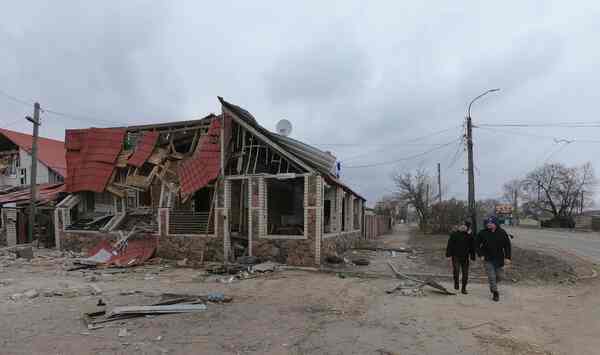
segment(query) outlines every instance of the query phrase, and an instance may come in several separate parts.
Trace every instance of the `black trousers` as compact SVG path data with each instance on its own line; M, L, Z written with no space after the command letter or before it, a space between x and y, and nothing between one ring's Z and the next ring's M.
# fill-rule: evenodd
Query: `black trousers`
M462 271L462 288L466 288L468 282L469 262L469 257L462 258L458 257L452 257L453 274L455 287L458 288L459 284L459 276Z

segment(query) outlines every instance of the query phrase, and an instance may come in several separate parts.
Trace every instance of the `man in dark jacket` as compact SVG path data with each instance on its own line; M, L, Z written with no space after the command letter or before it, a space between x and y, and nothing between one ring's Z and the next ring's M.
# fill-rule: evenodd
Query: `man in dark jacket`
M494 301L499 301L499 296L497 284L501 279L503 274L503 268L505 264L509 265L511 262L511 243L508 235L498 224L496 217L491 217L486 220L486 228L480 232L476 240L476 247L477 253L481 258L484 263L489 282L490 290L493 296Z
M462 286L461 293L466 294L468 293L466 287L468 282L469 258L475 261L475 248L474 239L470 232L470 222L466 222L458 228L458 230L450 234L448 241L446 252L446 257L451 258L454 280L454 286L457 291L459 288L459 279L460 273L462 270Z

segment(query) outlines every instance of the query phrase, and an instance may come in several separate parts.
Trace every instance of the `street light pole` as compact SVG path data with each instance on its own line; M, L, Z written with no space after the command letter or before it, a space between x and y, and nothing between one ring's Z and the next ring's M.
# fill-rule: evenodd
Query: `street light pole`
M475 192L474 169L473 144L472 131L471 107L474 102L489 93L501 90L497 88L488 90L479 95L469 102L467 113L466 121L467 129L467 137L468 165L468 205L472 226L472 230L475 234L477 231L477 216L475 202Z

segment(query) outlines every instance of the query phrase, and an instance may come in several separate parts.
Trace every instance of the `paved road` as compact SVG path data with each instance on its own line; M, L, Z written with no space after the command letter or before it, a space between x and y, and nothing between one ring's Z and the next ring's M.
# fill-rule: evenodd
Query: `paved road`
M573 232L569 231L540 229L516 228L507 228L508 232L516 236L512 242L523 247L539 246L538 245L570 251L594 263L600 264L600 234L596 233Z

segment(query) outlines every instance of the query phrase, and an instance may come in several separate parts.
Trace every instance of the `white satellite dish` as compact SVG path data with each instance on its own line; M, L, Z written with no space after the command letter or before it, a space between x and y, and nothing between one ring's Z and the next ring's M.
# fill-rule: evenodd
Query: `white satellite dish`
M291 122L285 119L281 119L276 125L276 127L277 133L286 137L290 135L292 131L292 126Z

